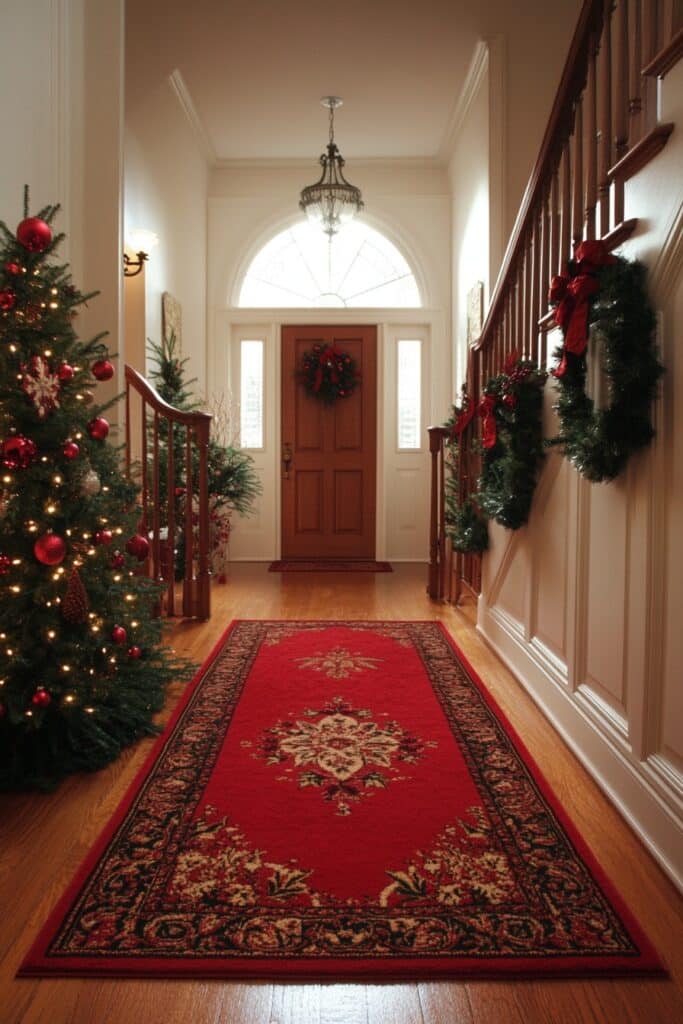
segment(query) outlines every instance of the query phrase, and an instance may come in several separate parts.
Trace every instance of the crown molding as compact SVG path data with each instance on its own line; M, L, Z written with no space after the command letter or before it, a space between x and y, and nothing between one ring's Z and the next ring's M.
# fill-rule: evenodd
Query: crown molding
M179 70L175 68L168 78L169 84L188 122L193 133L199 149L210 167L216 164L216 153L209 135L197 111L188 88Z
M272 170L294 170L309 169L312 174L319 174L319 164L317 158L271 158L214 158L212 168L217 171ZM445 165L438 155L429 157L400 157L348 158L347 162L352 164L349 174L367 168L379 170L414 170L444 171Z
M480 40L475 47L471 62L460 93L455 103L448 121L439 150L438 159L441 164L448 165L451 159L456 139L483 78L488 66L489 47L486 41Z

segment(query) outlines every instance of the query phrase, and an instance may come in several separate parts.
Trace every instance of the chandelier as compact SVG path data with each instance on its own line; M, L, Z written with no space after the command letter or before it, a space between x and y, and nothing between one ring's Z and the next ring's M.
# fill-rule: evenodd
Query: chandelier
M364 206L360 190L345 179L342 169L345 163L334 141L334 110L343 104L342 98L335 96L326 96L321 99L321 104L329 109L329 140L326 153L321 154L320 163L323 169L320 179L302 190L299 205L310 220L320 225L330 238L337 232L343 223L353 218Z

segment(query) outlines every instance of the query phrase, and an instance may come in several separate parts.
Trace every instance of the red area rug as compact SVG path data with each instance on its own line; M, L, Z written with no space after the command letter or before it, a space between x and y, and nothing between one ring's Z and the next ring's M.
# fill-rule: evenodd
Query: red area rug
M392 567L389 562L369 560L361 560L357 561L325 560L319 559L315 560L281 560L272 562L269 566L269 572L393 572Z
M196 679L139 776L27 956L20 974L377 979L434 976L528 977L661 971L658 957L564 815L524 749L445 630L436 622L335 622L241 621L234 623Z

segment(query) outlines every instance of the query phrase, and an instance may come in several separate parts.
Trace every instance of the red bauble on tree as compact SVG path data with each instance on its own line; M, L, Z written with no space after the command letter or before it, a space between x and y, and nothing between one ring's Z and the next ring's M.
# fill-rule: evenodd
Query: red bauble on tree
M113 569L122 569L125 564L125 558L121 552L116 552L111 559L110 564Z
M113 627L111 634L111 638L114 643L120 645L125 644L127 639L127 634L125 628L121 626L117 625Z
M52 241L52 232L50 227L43 219L36 217L29 217L24 220L18 225L16 233L17 240L30 252L42 252L46 250Z
M21 272L21 266L17 263L13 261L8 261L4 263L4 269L6 273L15 276L19 275Z
M42 687L38 687L33 694L31 698L31 702L34 706L43 708L48 706L51 702L51 696L49 692Z
M93 539L96 545L110 545L113 539L113 535L111 531L107 529L103 529L95 532Z
M142 561L148 556L150 547L149 542L143 535L137 534L130 538L126 545L126 550L140 561Z
M32 439L19 435L5 439L0 448L3 466L9 470L24 469L30 465L37 453L37 448Z
M75 441L66 441L62 450L64 457L70 460L76 459L80 454L80 447Z
M102 359L95 362L92 366L91 370L94 377L99 381L106 381L110 379L114 376L115 369L113 365L109 360Z
M139 659L142 655L142 651L140 647L136 645L133 645L128 648L128 657L135 660Z
M96 417L88 423L88 431L91 437L97 440L104 440L108 436L109 430L109 423L104 417Z
M61 382L68 382L74 377L75 371L73 367L65 362L58 367L57 374L58 377Z
M0 290L0 310L7 312L13 309L16 304L16 293L10 288Z
M10 573L11 569L12 561L10 557L6 555L2 554L0 557L0 577L6 576Z
M52 533L47 533L38 538L34 545L34 555L38 561L47 566L52 566L57 565L62 562L66 554L66 542L59 536Z

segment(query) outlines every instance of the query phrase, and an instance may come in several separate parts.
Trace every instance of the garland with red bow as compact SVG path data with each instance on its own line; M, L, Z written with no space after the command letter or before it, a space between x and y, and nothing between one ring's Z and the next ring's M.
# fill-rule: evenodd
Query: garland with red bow
M517 353L512 353L505 362L504 372L490 379L485 387L478 411L482 421L482 469L478 484L477 501L484 514L507 528L515 530L527 522L537 478L543 458L542 416L543 390L547 375L531 361L520 359Z
M308 394L331 405L336 399L350 396L360 382L361 376L352 357L335 346L315 344L311 350L303 353L300 377Z
M560 433L545 444L562 446L565 455L585 477L594 482L611 480L621 472L632 454L649 443L654 434L651 419L651 406L663 368L658 360L654 339L655 315L647 297L644 265L611 255L602 241L587 241L579 245L566 273L552 279L549 300L555 307L555 321L564 334L564 344L554 353L560 362L552 374L556 379ZM586 392L587 359L590 337L601 343L601 368L607 380L609 401L606 408L596 409L593 400Z
M460 502L459 460L463 441L462 435L476 414L476 404L469 401L464 388L461 406L454 403L451 416L445 425L449 432L445 449L445 459L447 471L445 482L445 522L446 532L455 551L465 554L481 553L489 547L488 525L476 502L476 497L471 496Z

